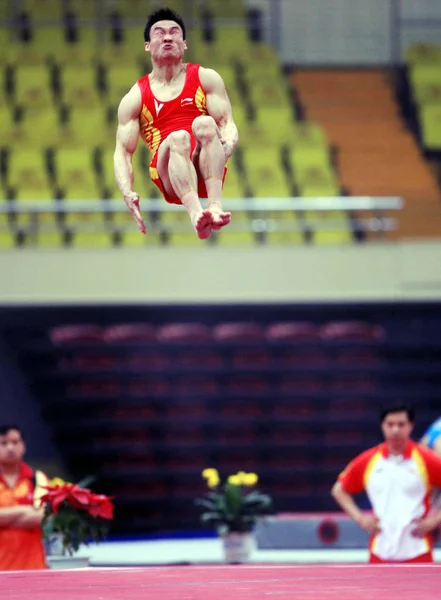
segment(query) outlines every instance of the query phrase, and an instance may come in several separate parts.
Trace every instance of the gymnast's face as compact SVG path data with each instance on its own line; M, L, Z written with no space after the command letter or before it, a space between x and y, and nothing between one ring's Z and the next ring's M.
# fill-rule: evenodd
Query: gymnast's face
M183 38L183 32L180 26L175 21L159 21L154 24L150 30L150 40L145 43L145 50L150 53L153 61L161 63L169 63L178 62L182 59L187 48L186 42Z
M406 411L399 411L401 412L390 413L386 415L382 423L382 430L386 441L393 450L401 451L404 447L409 439L413 428L413 424L410 420Z
M18 466L24 456L25 450L25 445L20 432L14 429L10 429L6 434L0 436L0 467L9 468Z

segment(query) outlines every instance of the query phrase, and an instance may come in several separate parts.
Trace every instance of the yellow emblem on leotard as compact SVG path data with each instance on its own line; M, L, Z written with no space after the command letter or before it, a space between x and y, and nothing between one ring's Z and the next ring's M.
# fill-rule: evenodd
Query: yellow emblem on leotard
M159 130L153 126L154 119L151 113L144 104L139 118L140 128L141 135L146 144L149 148L152 154L156 152L161 142L161 134Z
M195 95L195 104L202 114L207 115L208 113L206 105L206 96L204 92L201 87L198 87L198 88Z

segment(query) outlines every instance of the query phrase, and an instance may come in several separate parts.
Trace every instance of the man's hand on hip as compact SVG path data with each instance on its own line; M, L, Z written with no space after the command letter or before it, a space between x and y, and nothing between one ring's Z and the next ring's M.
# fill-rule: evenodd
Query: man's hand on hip
M415 526L412 531L412 535L416 537L423 537L435 529L439 526L439 519L433 516L430 517L422 518L414 522Z
M371 534L375 534L380 532L381 530L378 517L374 515L370 514L362 514L357 520L357 524L363 529Z

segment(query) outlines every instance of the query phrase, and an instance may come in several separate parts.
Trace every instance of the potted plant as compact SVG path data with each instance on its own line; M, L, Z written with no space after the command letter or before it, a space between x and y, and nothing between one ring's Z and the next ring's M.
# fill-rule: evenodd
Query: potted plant
M45 488L46 492L41 498L41 503L44 508L42 526L47 556L72 556L82 544L87 545L92 541L99 542L106 538L108 531L109 521L113 519L114 504L108 496L93 493L89 488L83 486L92 479L84 480L77 484L68 483L56 477Z
M231 563L239 563L247 561L253 545L253 529L259 518L271 512L272 500L270 496L262 493L255 489L258 479L257 474L242 472L227 477L226 481L222 481L216 469L209 468L201 472L210 490L205 497L196 500L196 504L205 508L201 515L201 520L204 524L214 526L223 542L225 561Z

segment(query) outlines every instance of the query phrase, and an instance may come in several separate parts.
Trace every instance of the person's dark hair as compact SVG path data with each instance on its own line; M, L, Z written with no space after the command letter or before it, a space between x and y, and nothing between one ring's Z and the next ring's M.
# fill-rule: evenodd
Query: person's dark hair
M401 412L405 412L410 422L413 423L415 422L415 410L410 404L400 403L396 403L388 404L383 407L380 412L380 419L382 423L386 417L390 414Z
M172 21L176 22L181 28L183 33L183 39L186 40L186 30L184 22L182 18L179 14L172 10L168 8L162 8L150 14L147 21L144 31L144 39L146 42L150 41L150 31L153 25L158 22L163 20Z
M6 435L12 430L17 431L20 435L23 440L24 438L23 433L19 426L18 426L14 424L9 424L11 425L4 425L0 426L0 436Z

